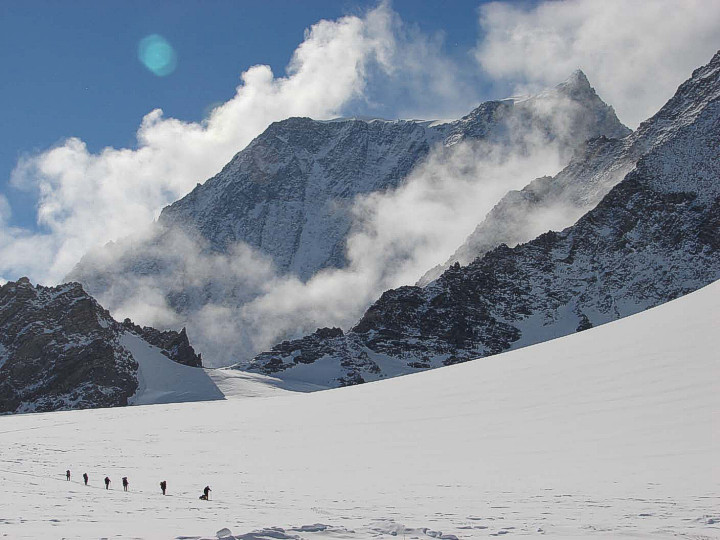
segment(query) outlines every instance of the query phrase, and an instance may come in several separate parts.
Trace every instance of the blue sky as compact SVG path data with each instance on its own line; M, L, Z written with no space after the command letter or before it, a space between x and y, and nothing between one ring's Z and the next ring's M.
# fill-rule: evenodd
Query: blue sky
M0 188L13 208L11 224L34 228L36 196L6 185L19 156L44 150L71 135L82 138L92 153L106 146L134 147L135 133L142 117L154 108L161 107L167 116L199 122L213 105L232 98L241 72L255 64L269 64L276 75L282 74L295 48L302 42L304 29L321 19L335 19L345 14L360 14L378 2L265 0L261 1L139 1L105 2L76 0L70 2L32 1L0 3L0 101L3 105L0 127ZM477 0L422 2L410 0L395 0L391 5L406 23L427 34L444 33L446 54L463 59L478 40ZM161 34L176 50L178 61L174 73L160 78L145 68L137 58L138 42L149 34ZM394 115L391 102L381 110L385 115ZM363 113L363 104L356 104L354 113Z

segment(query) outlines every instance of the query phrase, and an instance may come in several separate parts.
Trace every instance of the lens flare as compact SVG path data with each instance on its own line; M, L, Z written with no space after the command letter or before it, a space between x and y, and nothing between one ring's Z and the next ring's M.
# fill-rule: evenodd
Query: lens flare
M142 39L139 44L138 49L138 58L147 69L158 76L165 76L171 74L175 69L177 65L177 56L173 48L167 40L158 34L152 34Z

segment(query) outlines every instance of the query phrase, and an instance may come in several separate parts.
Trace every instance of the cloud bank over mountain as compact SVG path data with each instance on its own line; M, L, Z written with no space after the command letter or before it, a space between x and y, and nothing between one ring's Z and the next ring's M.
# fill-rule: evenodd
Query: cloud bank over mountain
M629 2L622 0L563 0L541 2L530 9L521 4L495 2L481 6L479 18L482 36L475 53L480 64L492 77L516 82L518 92L523 92L552 84L574 69L580 68L586 73L598 91L616 110L621 121L633 128L657 111L673 94L678 85L687 78L694 67L704 64L720 47L720 3L713 0L655 0L651 2Z
M161 108L146 114L138 130L136 148L107 148L92 154L80 138L71 137L55 148L22 159L13 173L12 182L18 188L37 190L39 195L37 217L40 232L13 228L8 225L9 208L3 203L0 214L0 275L7 277L29 274L41 282L55 282L63 277L89 248L135 232L155 219L162 208L214 174L240 150L272 122L293 116L306 116L322 119L338 116L350 102L363 98L370 71L410 85L423 76L417 70L439 65L439 45L421 35L409 35L404 32L402 22L384 3L362 16L349 16L333 21L322 20L306 30L305 39L294 52L284 76L275 76L268 66L256 65L243 72L234 97L213 110L204 122L194 123L165 117ZM451 74L446 68L441 74L445 82Z
M476 76L443 53L442 36L428 35L404 23L388 4L383 3L363 15L320 21L306 31L304 40L294 52L284 75L274 75L268 66L256 65L243 72L234 97L214 109L203 122L196 123L165 117L161 109L148 112L138 129L135 148L107 148L93 154L80 138L69 138L56 147L21 159L13 174L12 185L38 193L36 229L10 226L10 206L0 198L0 277L11 280L25 274L46 285L58 282L89 249L142 230L156 218L162 208L217 172L238 151L274 121L293 116L329 119L363 103L371 112L383 96L412 96L397 110L398 114L445 114L470 108L481 97L472 82ZM475 52L483 70L496 81L519 81L519 90L556 83L577 67L585 69L601 95L620 112L620 119L632 124L654 112L692 68L705 62L718 46L715 30L720 26L720 3L708 1L632 3L577 1L544 2L529 10L510 4L489 4L480 10L481 39Z
M163 211L158 223L147 236L138 234L89 253L70 274L119 319L126 317L158 327L186 327L208 365L222 365L249 359L279 340L327 326L349 327L384 289L414 282L429 268L445 259L508 190L521 188L537 176L557 172L581 143L593 136L622 137L629 133L594 91L582 73L576 72L566 81L536 97L517 102L511 100L486 102L456 122L432 126L425 122L403 122L348 120L328 122L292 118L272 125L212 179ZM573 213L561 209L571 201L557 201L552 224L571 225ZM511 235L517 241L534 238L519 231Z

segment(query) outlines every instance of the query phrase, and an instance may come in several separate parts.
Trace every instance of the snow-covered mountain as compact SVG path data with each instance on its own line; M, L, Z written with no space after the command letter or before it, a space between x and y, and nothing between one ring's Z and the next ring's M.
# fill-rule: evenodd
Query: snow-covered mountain
M716 539L720 536L720 485L718 421L720 365L720 282L650 310L577 334L500 355L414 375L332 391L264 398L7 416L1 417L0 492L0 533L13 540L126 538L154 540L174 538L258 540L410 540L539 537L558 539ZM212 501L197 500L205 485L212 487ZM168 481L167 497L160 494L159 481ZM129 477L129 492L123 492L119 479ZM106 475L113 481L108 491L101 483ZM90 475L87 488L79 477L84 471ZM71 482L65 480L65 469L72 470Z
M250 369L291 379L307 380L329 386L348 385L427 368L456 363L536 343L618 319L686 294L720 278L720 161L717 154L720 137L720 53L716 54L709 64L695 71L663 109L639 128L638 134L628 141L591 141L583 159L577 159L557 177L538 180L533 187L512 197L542 200L538 195L576 175L589 175L588 186L629 167L630 171L603 199L574 225L560 232L548 232L514 249L502 244L464 268L456 263L426 287L403 287L385 292L346 335L338 329L324 329L298 340L287 341L256 357ZM627 155L642 154L631 168ZM517 216L511 211L509 227Z
M580 70L563 83L534 97L485 102L462 119L449 123L347 119L316 121L306 118L293 118L273 124L216 175L164 210L147 235L122 240L86 255L67 278L78 281L107 307L160 326L187 324L196 336L209 325L194 322L207 306L220 306L236 313L268 287L267 275L286 274L306 280L324 269L346 266L346 242L354 224L353 204L357 197L396 188L433 147L451 149L463 141L489 141L521 154L530 145L552 145L567 161L580 143L595 136L624 137L629 131L595 92ZM238 250L254 260L247 266L225 261L221 269L217 256L236 254ZM127 299L147 290L157 309L141 309ZM296 336L301 328L312 329L314 321L292 323ZM239 330L236 343L248 341Z
M533 131L542 133L548 142L559 140L559 146L567 153L587 139L595 136L620 137L630 131L618 121L613 110L599 98L582 72L578 70L566 81L551 90L524 100L491 101L483 104L458 121L438 125L434 122L340 119L328 122L315 121L308 118L293 118L273 124L240 153L217 175L162 211L159 220L160 227L178 228L193 236L200 234L211 250L224 252L240 240L270 256L278 269L290 272L305 280L322 268L345 266L345 240L352 224L348 206L357 195L380 191L399 185L415 164L427 155L432 145L438 143L449 146L466 139L506 140L510 143Z
M55 287L33 286L26 277L0 286L0 413L43 411L66 409L120 406L130 404L201 399L220 399L222 395L200 368L201 360L190 345L184 329L179 333L171 331L160 332L152 328L135 326L129 319L120 324L76 283L69 283Z
M652 148L661 143L683 125L692 122L708 103L717 98L720 91L711 73L707 78L687 83L679 88L675 96L654 116L640 125L638 129L621 140L601 136L590 140L579 148L568 166L556 176L538 178L520 191L510 191L480 223L468 238L446 262L428 271L416 284L423 286L438 278L446 269L457 262L464 266L501 244L512 246L531 240L549 229L560 230L570 225L598 204L603 197L634 168L638 160Z

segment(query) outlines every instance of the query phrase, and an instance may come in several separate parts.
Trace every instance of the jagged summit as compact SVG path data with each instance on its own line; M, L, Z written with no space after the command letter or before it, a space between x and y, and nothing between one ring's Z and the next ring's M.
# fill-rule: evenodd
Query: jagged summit
M566 80L558 84L557 88L562 90L587 89L593 89L587 77L584 72L580 69L576 69Z
M443 271L456 262L466 265L502 243L512 246L530 240L548 229L561 230L574 222L591 209L631 170L643 155L675 134L679 129L694 122L698 115L713 102L720 99L720 51L708 64L693 71L691 78L681 84L672 98L651 118L641 123L638 129L621 140L601 137L590 141L579 149L567 168L553 178L539 178L520 191L510 191L484 218L461 246L442 264L431 269L418 281L418 285L425 286L441 275Z
M453 144L469 137L482 137L492 140L497 133L487 129L488 124L495 120L511 117L524 129L541 128L562 140L563 144L574 148L586 140L600 135L612 138L619 138L627 135L632 131L619 121L613 108L602 100L591 85L582 71L577 70L568 79L554 87L533 95L519 96L504 100L496 100L483 103L458 121L447 124L449 134L446 139L446 143ZM537 111L544 111L539 116Z
M577 69L564 81L556 86L553 91L567 96L576 100L601 100L595 90L591 85L586 75L581 69ZM607 106L614 112L612 106Z
M525 94L513 96L507 99L516 103L521 103L530 100L540 98L547 98L552 96L563 95L576 100L589 100L600 99L595 90L591 85L585 73L580 69L576 69L568 78L551 88L546 89L534 94Z

